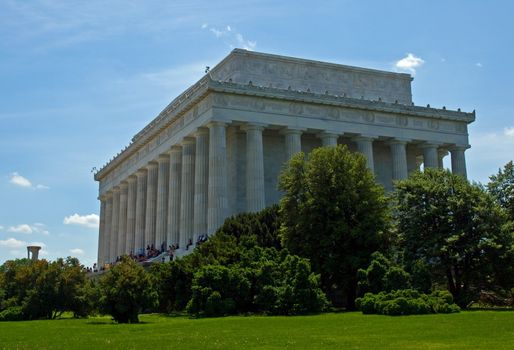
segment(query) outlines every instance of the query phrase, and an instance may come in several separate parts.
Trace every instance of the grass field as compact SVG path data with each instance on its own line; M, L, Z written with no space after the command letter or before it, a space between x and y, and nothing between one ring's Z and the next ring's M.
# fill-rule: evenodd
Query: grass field
M343 313L298 317L232 317L191 320L187 317L171 317L156 315L141 315L142 324L130 325L114 325L108 316L81 320L65 319L50 321L0 322L0 349L86 349L93 350L105 348L114 349L161 349L165 348L186 349L335 349L514 349L514 312L489 312L475 311L456 314L395 317L364 315L360 313Z

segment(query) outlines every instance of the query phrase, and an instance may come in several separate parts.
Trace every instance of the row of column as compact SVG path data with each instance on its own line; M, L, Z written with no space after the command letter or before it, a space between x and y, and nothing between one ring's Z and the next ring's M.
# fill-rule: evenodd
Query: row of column
M145 247L153 244L158 250L163 242L167 245L178 244L183 249L191 241L197 240L195 235L212 234L223 222L229 213L229 197L227 188L227 160L226 123L213 121L205 127L200 127L192 137L186 137L180 145L173 146L168 153L160 155L157 160L151 162L101 197L101 208L99 246L99 263L112 262L117 256L131 252L135 254L145 253ZM246 211L251 212L262 210L265 206L265 184L264 175L263 132L265 125L247 124L242 128L246 133ZM406 178L409 172L406 152L407 140L393 140L389 142L391 152L393 181ZM303 131L298 129L284 129L284 134L286 160L301 151L301 138ZM354 138L357 148L366 158L368 168L374 172L373 137L361 136ZM437 144L426 144L422 146L425 167L440 167L441 159ZM452 172L466 176L464 147L455 147L450 149L452 162ZM339 134L325 132L319 135L323 146L336 146Z

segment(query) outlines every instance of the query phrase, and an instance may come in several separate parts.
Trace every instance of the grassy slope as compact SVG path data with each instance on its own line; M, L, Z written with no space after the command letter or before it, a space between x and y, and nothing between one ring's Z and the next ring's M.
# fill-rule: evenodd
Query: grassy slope
M359 313L328 314L302 317L233 317L195 320L184 317L169 317L154 315L145 315L141 317L142 324L132 325L117 325L112 323L108 317L91 318L86 320L67 319L50 321L12 322L0 323L0 349L95 349L108 348L131 349L159 349L166 348L189 349L281 349L285 348L298 349L342 348L357 349L506 349L514 349L514 312L463 312L459 314L398 317L367 315Z

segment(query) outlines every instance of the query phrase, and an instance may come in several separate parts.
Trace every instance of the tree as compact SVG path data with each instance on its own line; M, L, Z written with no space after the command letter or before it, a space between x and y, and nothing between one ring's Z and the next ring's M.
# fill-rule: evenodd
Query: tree
M146 308L152 308L157 306L158 297L154 287L154 282L151 276L138 264L126 256L100 278L99 284L100 292L100 312L112 315L113 319L119 323L139 323L138 314Z
M23 319L34 319L45 318L52 319L58 317L65 311L72 311L76 317L86 316L92 311L91 292L85 272L77 259L69 257L65 260L61 258L51 262L44 260L33 261L26 259L8 261L0 268L0 311L9 308L18 308L22 314Z
M357 285L357 270L369 263L371 252L383 249L387 242L389 215L388 201L385 196L383 187L376 183L373 175L366 166L364 155L350 152L346 146L340 145L336 147L319 148L312 151L306 160L303 153L296 154L288 163L279 178L279 188L285 192L280 204L281 232L283 243L293 254L309 258L314 271L321 274L321 281L324 291L329 295L334 291L346 294L346 306L353 309Z
M512 232L507 224L506 214L488 193L480 185L470 184L465 178L453 174L446 170L436 169L425 169L425 171L413 174L410 178L397 182L395 194L397 205L395 213L404 252L404 258L407 269L415 270L415 266L421 260L427 267L435 281L445 280L449 290L459 305L464 306L470 301L473 289L499 284L499 276L506 275L499 270L509 267L509 262L512 256Z
M499 168L498 174L490 176L490 181L487 186L489 192L496 198L499 203L504 209L508 211L510 218L510 220L514 221L514 168L513 161L509 161L504 167L503 170Z

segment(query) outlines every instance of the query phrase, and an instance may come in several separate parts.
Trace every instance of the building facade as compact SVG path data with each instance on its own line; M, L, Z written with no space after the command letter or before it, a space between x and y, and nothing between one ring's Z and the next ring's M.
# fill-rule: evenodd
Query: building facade
M308 152L317 147L344 144L354 151L365 155L369 167L386 189L391 190L394 180L406 178L410 172L423 167L442 167L443 157L450 155L452 172L466 176L465 150L469 148L467 127L475 118L476 114L412 105L410 75L253 52L235 49L205 76L175 99L149 124L132 138L131 143L98 171L94 179L99 182L99 198L101 202L98 259L99 266L113 261L120 255L137 252L149 245L176 244L183 250L189 240L195 242L199 235L212 234L228 216L242 212L255 212L279 201L281 194L277 187L277 178L285 162L298 151Z

